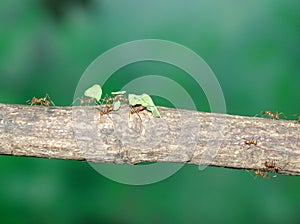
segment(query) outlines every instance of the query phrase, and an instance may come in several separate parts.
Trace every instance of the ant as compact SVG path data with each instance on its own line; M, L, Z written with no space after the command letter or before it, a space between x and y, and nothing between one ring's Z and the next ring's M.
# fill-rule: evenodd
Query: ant
M256 177L260 175L262 178L267 178L268 177L268 173L264 171L258 170L254 172L254 173Z
M139 114L139 112L140 112L146 109L146 107L141 105L133 107L132 107L131 111L129 113L129 117L131 113L132 114L136 113L138 116L141 123L142 121L142 120Z
M111 93L113 96L113 101L120 101L126 103L128 103L128 100L125 95L126 93L126 91L120 91L116 92L111 92Z
M126 103L128 103L128 99L122 95L120 94L114 95L113 97L109 97L107 93L106 96L103 98L102 103L102 105L105 101L106 104L110 104L118 101Z
M48 106L52 105L55 106L54 102L53 102L47 92L45 96L46 97L40 98L33 97L31 100L29 100L25 102L30 103L31 106L36 105L44 106Z
M245 140L244 143L245 144L249 146L248 149L252 148L251 147L251 145L253 145L257 147L259 146L257 146L258 144L257 140L251 139L252 140L247 139L243 139Z
M257 140L245 140L245 144L250 145L248 146L253 145L257 146Z
M123 95L118 94L120 95L117 95L112 98L114 102L115 101L118 101L126 103L128 103L128 99L127 98L122 96Z
M100 101L102 101L101 104L105 104L103 103L108 104L109 104L113 102L114 100L114 98L108 96L108 94L104 95L106 96Z
M110 112L114 110L114 105L110 103L112 103L114 101L113 98L109 97L108 96L107 94L102 101L102 105L104 101L106 106L105 109L106 110L97 109L100 110L100 116L102 116L106 114L108 115Z
M104 110L99 109L100 111L100 116L102 116L106 114L108 115L113 109L113 105L106 105L106 109Z
M89 105L93 103L97 103L96 99L92 97L79 97L75 99L72 104L73 106L78 100L80 103L80 105L88 104Z
M286 118L284 119L287 119L286 115L282 112L278 113L279 112L274 113L270 111L262 111L261 113L260 111L260 115L262 113L264 115L269 117L269 118L278 120L280 119L280 115L282 115Z
M278 167L274 161L265 161L264 164L265 167L261 169L256 170L254 173L255 177L260 176L263 178L268 178L269 176L269 172L278 174L281 169L279 166ZM272 176L275 177L276 177L276 175Z
M120 96L118 95L114 97L109 97L107 94L103 99L101 104L105 103L106 107L105 106L105 110L97 109L100 110L100 116L102 116L106 114L108 115L111 111L116 110L118 110L120 106L120 103L117 107L115 101L125 101L126 103L125 99L127 100L127 99Z
M268 171L278 173L280 169L278 166L277 167L274 161L268 162L269 161L265 161L265 166Z

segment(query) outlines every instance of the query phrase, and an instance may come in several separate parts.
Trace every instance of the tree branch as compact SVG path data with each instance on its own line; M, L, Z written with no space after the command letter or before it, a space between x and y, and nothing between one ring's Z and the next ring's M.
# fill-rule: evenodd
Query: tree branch
M294 121L227 115L158 107L162 118L154 118L149 111L143 111L129 116L130 107L123 105L119 110L100 116L99 107L88 106L64 107L50 107L0 104L0 155L27 156L108 163L125 164L135 164L143 162L174 162L194 164L204 166L208 165L241 169L266 169L265 161L275 162L279 173L294 175L300 175L300 126L299 122ZM101 110L105 111L105 105Z

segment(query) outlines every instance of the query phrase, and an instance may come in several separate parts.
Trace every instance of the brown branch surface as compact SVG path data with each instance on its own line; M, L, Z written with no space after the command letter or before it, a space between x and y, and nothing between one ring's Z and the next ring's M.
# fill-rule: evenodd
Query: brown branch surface
M100 116L99 107L87 106L65 107L50 107L0 104L0 154L4 155L37 157L121 164L135 164L143 162L173 162L194 164L204 166L208 165L241 169L265 169L265 161L274 161L281 174L300 175L300 123L295 121L269 119L265 118L236 116L224 114L208 113L159 107L161 118L154 118L149 111L143 111L138 114L129 115L130 107L123 105L119 111L113 111L107 115ZM246 144L247 140L257 144Z

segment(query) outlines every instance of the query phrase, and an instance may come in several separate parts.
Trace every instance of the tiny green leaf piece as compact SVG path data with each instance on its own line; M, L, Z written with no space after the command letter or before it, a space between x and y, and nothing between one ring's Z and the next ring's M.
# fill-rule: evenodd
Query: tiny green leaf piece
M102 89L100 85L96 84L94 85L86 90L85 89L84 95L88 97L95 98L97 102L98 101L101 99L102 93Z
M147 110L151 111L153 116L156 117L160 117L159 111L157 109L153 102L151 97L147 94L137 95L133 94L129 94L128 97L129 104L132 106L141 105L147 108Z
M160 114L157 108L155 107L157 106L153 106L151 107L147 107L147 109L151 111L153 116L156 117L158 117L159 119L160 115Z
M126 91L119 91L115 92L111 92L112 95L122 95L126 94Z
M121 102L119 101L117 101L113 103L113 109L114 111L119 110L120 106L121 106Z

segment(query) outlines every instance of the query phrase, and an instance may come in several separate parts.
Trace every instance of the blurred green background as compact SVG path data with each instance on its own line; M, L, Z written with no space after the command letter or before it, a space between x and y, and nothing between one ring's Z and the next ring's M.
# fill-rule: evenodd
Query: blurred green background
M295 0L239 1L235 0L197 1L156 1L146 1L130 0L126 1L68 0L63 1L55 0L2 0L0 4L0 103L22 104L34 96L42 97L45 93L49 93L56 105L70 105L78 82L86 67L98 56L113 47L128 41L147 38L164 39L184 45L199 54L209 65L217 76L225 96L228 114L233 114L253 116L262 110L282 111L291 118L292 114L300 114L300 94L299 90L300 76L300 2ZM107 179L99 174L86 163L81 162L0 156L0 223L174 223L242 223L300 223L300 178L288 176L267 179L253 178L248 172L221 168L208 168L200 172L197 166L186 165L174 175L162 182L145 186L130 186L117 183ZM198 99L197 110L209 111L205 95L188 77L183 78L181 72L173 67L156 63L146 62L132 65L117 72L125 74L171 74L172 78L188 89L189 93ZM121 87L124 83L115 77L111 79L106 89Z

